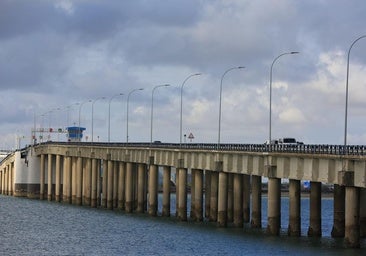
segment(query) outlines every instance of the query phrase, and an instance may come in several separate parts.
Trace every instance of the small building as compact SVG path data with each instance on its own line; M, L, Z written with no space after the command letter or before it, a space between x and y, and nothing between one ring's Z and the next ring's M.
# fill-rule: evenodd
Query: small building
M83 135L83 131L87 129L83 127L73 126L71 127L67 127L67 133L68 141L71 142L80 142L82 139Z

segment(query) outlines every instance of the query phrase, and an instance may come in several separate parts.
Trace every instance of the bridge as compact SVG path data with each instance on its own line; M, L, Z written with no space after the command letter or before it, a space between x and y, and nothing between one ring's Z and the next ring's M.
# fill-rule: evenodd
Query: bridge
M280 235L281 221L281 179L288 179L289 213L288 236L301 236L301 182L310 180L310 210L308 236L321 237L321 208L322 184L334 184L334 214L332 237L343 237L346 247L358 248L366 233L366 146L308 145L223 144L123 143L66 142L47 142L29 146L7 155L0 163L0 192L5 195L24 197L111 209L118 209L127 212L147 213L153 216L158 215L158 204L162 204L162 216L170 216L171 192L176 192L176 217L180 220L211 221L222 227L229 225L242 228L245 223L250 223L251 228L262 228L262 183L264 177L268 187L267 231L269 235ZM158 183L159 171L163 174L162 203L158 199L159 187ZM187 214L187 195L191 192L191 212ZM172 173L175 173L175 188L171 186ZM187 176L192 177L189 184Z

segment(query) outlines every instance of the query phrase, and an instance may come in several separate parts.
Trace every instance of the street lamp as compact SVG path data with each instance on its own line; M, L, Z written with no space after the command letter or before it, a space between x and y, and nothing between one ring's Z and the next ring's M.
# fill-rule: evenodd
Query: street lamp
M230 68L224 72L221 78L220 87L219 107L219 119L218 136L218 141L217 148L218 150L220 145L221 129L221 113L222 91L222 85L224 76L230 71L236 69L242 69L246 67L240 66L238 67L234 67Z
M92 117L91 115L92 123L91 138L91 142L93 142L93 129L94 123L93 119L94 120L93 116L94 112L94 105L97 100L101 99L105 99L105 97L98 97L100 98L96 98L92 103Z
M345 109L345 120L344 137L344 151L347 144L347 126L348 108L348 88L349 70L349 66L350 54L351 50L355 43L361 39L366 37L366 35L363 35L355 40L351 45L348 51L347 63L347 67L346 84L346 92Z
M78 136L81 141L81 126L80 128L81 122L80 123L81 117L81 109L83 105L84 104L90 102L92 102L92 100L87 100L89 101L82 102L79 107L79 113L78 128L79 132Z
M128 144L128 138L129 136L128 131L129 125L128 120L129 114L128 116L129 112L129 101L130 95L134 92L139 90L143 90L143 88L138 88L140 89L135 89L129 92L128 95L127 100L126 119L126 141Z
M183 88L185 84L188 79L194 76L198 76L202 74L200 73L195 73L197 74L193 74L187 77L183 82L181 86L180 95L180 148L182 145L182 112L183 102L182 98L183 100L182 94L183 96Z
M151 120L150 135L150 143L152 144L153 127L153 100L155 88L156 89L160 87L166 87L171 85L169 84L164 84L162 85L158 85L154 87L152 91L151 104Z
M108 142L110 142L110 117L111 107L111 103L112 99L118 96L121 96L125 94L122 93L118 93L120 94L117 94L111 97L109 101L109 105L108 116Z
M282 56L292 54L297 54L300 52L294 51L292 52L286 52L281 54L274 59L271 65L270 72L270 94L269 111L269 142L268 140L269 146L271 143L271 135L272 111L272 76L274 63Z

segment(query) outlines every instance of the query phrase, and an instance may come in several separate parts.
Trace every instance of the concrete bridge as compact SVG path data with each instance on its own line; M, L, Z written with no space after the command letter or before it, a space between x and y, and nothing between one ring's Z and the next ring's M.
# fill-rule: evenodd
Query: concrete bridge
M301 236L300 206L301 194L301 181L310 181L310 210L308 236L321 236L321 208L322 184L334 184L334 216L332 237L343 237L346 247L360 247L360 241L366 234L366 146L300 145L258 145L224 144L219 146L214 144L155 144L133 143L124 144L98 143L72 143L50 142L31 146L14 152L2 160L0 167L0 190L2 194L51 200L79 205L123 210L127 212L147 213L153 216L158 215L158 175L160 169L163 173L162 198L162 216L170 216L171 175L175 171L176 209L176 217L181 220L212 221L225 228L228 224L238 227L250 222L251 228L262 228L261 200L262 196L262 178L268 179L268 219L267 232L271 235L279 235L281 226L281 179L289 179L289 217L288 236ZM191 192L191 212L187 215L187 195ZM191 175L191 183L187 182L187 175Z

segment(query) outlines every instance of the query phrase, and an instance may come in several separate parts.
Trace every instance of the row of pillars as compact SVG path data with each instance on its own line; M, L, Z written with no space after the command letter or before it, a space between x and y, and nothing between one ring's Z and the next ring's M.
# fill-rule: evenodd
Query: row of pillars
M12 196L14 191L14 163L10 163L0 170L0 193L4 195L8 195Z
M55 186L47 185L47 199L61 201L74 204L111 209L119 209L130 213L134 212L141 213L147 212L152 216L156 216L158 212L158 166L154 164L154 160L151 156L150 164L145 164L88 158L64 156L62 163L60 155L48 155L41 155L40 194L40 199L45 199L45 158L47 157L48 184L52 184L54 172L55 174ZM248 222L252 228L262 228L262 176L237 174L196 169L191 169L191 212L187 214L187 198L188 188L187 183L188 169L177 167L176 172L176 217L185 222L189 215L192 220L201 221L205 219L213 222L217 222L218 226L226 227L229 223L236 227L241 227ZM365 189L335 185L334 200L334 223L332 233L332 237L343 237L347 247L360 247L360 237L365 237L366 227L366 208L360 202L365 202ZM272 235L279 235L281 228L281 178L268 177L268 191L267 232ZM289 215L288 236L301 236L301 186L299 180L289 179ZM321 182L311 182L310 199L310 218L307 236L321 236ZM162 216L170 216L170 197L172 189L171 184L171 166L163 166L163 183Z

